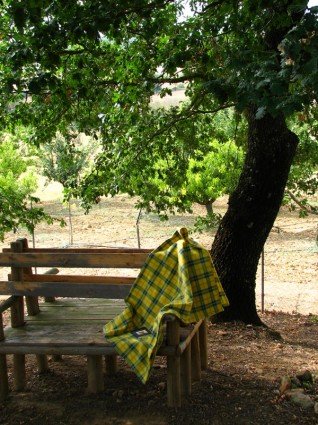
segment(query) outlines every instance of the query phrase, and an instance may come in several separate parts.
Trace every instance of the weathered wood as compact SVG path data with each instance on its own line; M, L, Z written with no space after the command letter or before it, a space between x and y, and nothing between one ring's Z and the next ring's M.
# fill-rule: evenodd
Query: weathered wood
M41 373L39 374L47 372L49 369L47 357L48 356L41 354L37 355L36 356L38 368L38 372Z
M18 296L12 296L7 299L1 302L0 305L0 313L2 313L15 304L17 297Z
M188 327L189 328L183 328L181 334L183 338L178 346L178 355L181 355L183 352L191 342L192 339L195 334L197 333L202 321L200 320L199 322L194 325L192 325L192 328Z
M181 407L181 387L180 364L180 357L175 355L167 356L167 392L168 406L173 407ZM167 345L176 349L180 340L180 326L179 321L175 321L167 322Z
M36 275L32 275L32 279L28 279L25 275L25 281L42 282L74 282L80 284L98 283L107 284L119 285L126 284L131 284L135 281L136 277L116 276L98 276L76 275L50 275L44 274L46 276L40 274Z
M28 252L33 253L65 253L63 252L72 253L87 253L91 254L102 253L143 253L148 254L153 250L146 248L123 248L117 247L119 248L28 248ZM3 248L1 252L6 253L11 252L11 248Z
M7 366L6 355L4 354L0 354L0 402L4 402L7 397L9 392L8 375Z
M23 326L25 322L24 319L24 304L23 297L21 296L17 296L15 300L11 307L11 323L12 327L18 327Z
M73 282L39 282L27 281L23 282L17 280L10 282L4 281L0 281L0 293L4 295L10 295L12 294L22 296L45 296L75 297L112 298L125 298L130 291L131 285L111 285L113 284L106 285L102 283L96 283L84 284Z
M191 341L191 363L192 377L192 381L199 381L201 378L201 365L200 354L199 337L197 332L193 337Z
M31 297L67 297L67 300L60 298L53 303L40 303L41 313L27 318L25 327L7 327L4 332L5 339L0 342L0 359L7 354L14 354L14 385L16 389L23 389L25 385L25 354L36 354L40 373L48 369L47 355L60 360L62 355L87 355L88 392L94 393L104 390L103 372L103 358L105 358L106 374L111 375L117 372L117 354L113 345L106 340L103 334L103 326L126 307L123 300L129 292L135 277L121 276L103 276L32 274L32 267L117 268L140 268L151 250L123 249L31 249L22 241L17 241L24 246L24 252L15 252L22 249L14 245L0 256L0 266L8 264L13 268L8 281L0 282L0 294L14 295L6 306L11 303L15 306L18 299L21 303L22 296ZM167 393L169 406L177 407L181 406L181 394L189 395L191 391L191 379L199 379L200 367L204 365L203 351L199 345L204 343L204 333L200 326L202 322L180 329L179 319L169 314L165 319L167 336L164 342L157 352L158 355L167 357ZM28 306L29 315L34 312ZM191 360L191 350L195 353Z
M186 349L184 351L181 356L181 391L182 395L190 395L192 390L192 386L191 367L191 345L187 345Z
M93 355L89 355L88 357L87 355L87 366L88 384L87 391L92 394L97 393L103 391L104 387L103 372L102 360L102 356Z
M111 355L106 355L105 357L106 375L108 376L112 376L117 373L118 366L117 361L117 355L115 354Z
M26 380L25 365L25 355L23 354L14 354L13 359L13 385L15 390L18 391L22 391L25 387Z
M15 301L11 307L11 323L12 327L19 327L24 325L24 304L23 297L17 297ZM23 280L23 272L21 268L11 267L11 275L14 280L21 281ZM17 241L18 242L12 242L10 246L12 251L18 253L22 252L23 248L22 243ZM22 254L15 254L18 255L24 255ZM11 294L13 293L9 293L9 295Z
M3 327L3 317L1 312L0 315L0 341L3 341L5 339Z
M57 268L52 268L50 269L43 274L46 275L46 279L47 277L47 275L55 275L59 273L59 269ZM44 297L46 303L47 302L51 303L55 302L55 297L49 296L51 297ZM33 281L35 280L33 279L32 279Z
M32 316L36 315L40 312L38 300L38 297L28 296L26 296L26 304L28 315ZM20 238L16 241L19 242L22 246L22 251L24 252L28 251L28 240L25 238ZM26 275L31 275L33 274L32 269L32 267L25 267L22 272L23 274L23 280L25 276Z
M25 253L19 253L13 252L0 254L0 266L25 267L55 267L78 268L141 268L148 254L139 252L125 253L70 253L65 251L60 253L54 253L50 252L46 253L33 253L29 252Z
M199 338L200 354L201 366L201 370L206 370L208 367L208 359L207 338L207 321L203 320L199 328Z

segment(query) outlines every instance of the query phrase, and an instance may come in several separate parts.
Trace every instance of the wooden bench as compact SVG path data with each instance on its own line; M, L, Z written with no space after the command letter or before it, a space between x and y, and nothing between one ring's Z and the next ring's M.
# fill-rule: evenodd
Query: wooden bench
M25 363L25 355L31 354L36 355L39 373L48 370L47 356L52 354L53 360L63 355L87 355L88 392L93 393L104 391L103 366L105 362L106 375L114 374L118 369L115 349L103 336L103 325L121 312L124 307L123 299L128 293L135 278L121 275L95 275L58 273L56 269L36 274L32 272L32 268L85 269L117 269L139 269L143 264L150 250L140 249L54 249L48 248L30 249L25 238L12 243L10 248L0 253L0 266L12 268L7 281L0 281L0 294L11 296L0 304L0 400L4 400L9 394L7 366L7 355L13 355L13 386L16 391L23 390L26 384ZM167 394L169 406L177 407L181 406L181 396L191 394L191 383L200 379L201 370L207 368L207 347L206 324L204 320L186 327L181 326L177 318L170 316L165 319L166 335L157 355L167 357ZM11 326L3 327L2 313L11 307ZM23 311L26 304L27 314Z

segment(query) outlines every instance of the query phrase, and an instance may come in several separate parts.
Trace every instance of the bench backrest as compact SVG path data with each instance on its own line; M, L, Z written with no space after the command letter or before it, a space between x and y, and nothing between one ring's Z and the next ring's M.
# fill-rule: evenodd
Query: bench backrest
M0 266L12 268L7 281L0 281L0 295L16 295L52 297L56 296L65 297L85 297L122 299L128 294L135 277L126 276L122 273L114 272L114 276L75 274L32 274L32 267L50 268L55 267L59 268L102 269L141 269L151 249L118 248L78 249L28 248L26 240L22 239L12 243L10 249L4 249L0 256Z

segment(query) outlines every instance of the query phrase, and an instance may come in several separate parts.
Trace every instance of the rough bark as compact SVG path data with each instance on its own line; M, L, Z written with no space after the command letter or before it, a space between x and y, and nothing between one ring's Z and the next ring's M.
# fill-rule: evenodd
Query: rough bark
M205 208L206 208L207 215L212 215L213 213L213 204L214 200L212 201L210 201L205 204Z
M241 320L247 323L262 324L256 309L255 294L256 274L259 260L263 247L277 215L281 204L291 164L294 157L298 141L298 137L287 128L285 120L282 115L275 117L268 114L258 121L255 117L255 109L251 108L248 112L248 122L249 128L247 153L242 173L236 191L230 196L228 210L220 225L212 247L212 255L223 286L229 298L230 306L218 317L222 320Z

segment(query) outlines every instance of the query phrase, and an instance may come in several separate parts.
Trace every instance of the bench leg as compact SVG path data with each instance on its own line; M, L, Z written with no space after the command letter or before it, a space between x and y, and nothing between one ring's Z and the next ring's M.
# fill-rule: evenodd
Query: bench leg
M13 366L14 388L16 391L20 391L24 389L25 387L26 382L25 363L25 355L23 354L14 354L13 357Z
M0 402L3 402L8 396L9 390L8 379L7 366L6 355L4 354L0 354Z
M201 366L201 370L206 370L208 367L208 360L207 339L207 321L203 320L201 325L200 326L199 331L200 351Z
M167 356L167 389L168 407L181 407L181 384L180 361L180 357L174 356Z
M94 355L89 355L91 356L87 356L87 360L88 382L88 387L87 389L88 393L96 393L100 392L104 390L103 367L102 356Z
M191 341L191 361L192 377L192 381L199 381L201 378L201 364L200 353L199 336L198 332L196 332Z
M192 390L192 386L191 367L191 344L189 344L184 351L181 356L181 391L182 395L190 395Z
M118 368L117 361L117 355L115 354L111 355L107 355L105 356L106 374L108 376L112 376L115 374L116 374Z
M47 372L49 369L47 356L45 355L36 355L37 363L38 367L38 371L40 374L43 373Z

